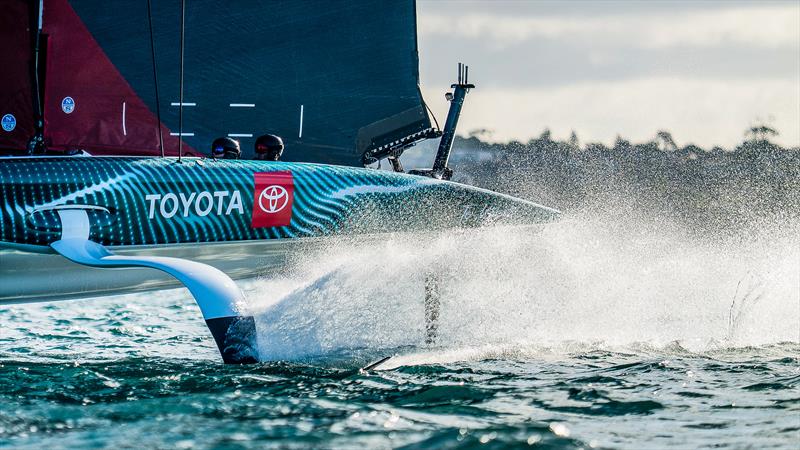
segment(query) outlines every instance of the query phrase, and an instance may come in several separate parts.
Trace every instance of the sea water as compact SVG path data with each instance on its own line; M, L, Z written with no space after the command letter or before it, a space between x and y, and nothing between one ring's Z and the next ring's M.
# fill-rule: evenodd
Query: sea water
M797 448L800 442L800 243L794 225L781 223L723 236L696 236L661 218L606 220L594 214L567 214L560 222L535 228L502 228L452 231L441 235L391 235L352 242L339 239L316 251L293 255L284 271L241 283L256 317L261 365L224 366L195 304L185 289L80 301L0 307L0 445L18 448L496 448ZM425 344L424 282L432 273L438 279L442 302L436 343ZM394 356L375 370L363 371L358 368L384 356Z

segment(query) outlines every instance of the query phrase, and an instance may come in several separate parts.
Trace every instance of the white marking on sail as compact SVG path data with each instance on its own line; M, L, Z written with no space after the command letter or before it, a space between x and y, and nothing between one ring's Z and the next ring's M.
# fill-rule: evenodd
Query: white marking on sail
M123 101L122 106L122 125L123 133L126 137L127 136L126 125L126 103L127 102Z
M302 138L303 127L304 113L304 105L301 104L300 107L300 117L299 136L297 137Z
M251 133L228 133L227 136L230 137L253 137L253 134Z
M39 0L39 6L38 13L39 11L38 22L38 30L41 31L43 26L43 0Z
M255 104L249 103L231 103L230 102L229 107L241 107L254 108L255 106Z
M193 102L185 102L181 104L180 102L173 102L169 105L174 106L196 106L197 104Z
M172 132L171 131L170 136L187 136L191 137L195 135L194 133L189 133L183 132L185 133L178 133Z

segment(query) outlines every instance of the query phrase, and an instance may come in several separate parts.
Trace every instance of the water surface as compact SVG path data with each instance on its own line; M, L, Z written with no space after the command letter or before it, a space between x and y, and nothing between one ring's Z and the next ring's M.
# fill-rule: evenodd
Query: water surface
M796 448L800 438L800 257L794 239L726 245L642 236L616 239L582 225L567 233L569 224L528 236L496 231L443 237L421 242L403 236L359 246L337 245L318 255L299 255L286 272L274 278L242 283L256 313L260 355L265 362L249 366L223 366L198 310L185 290L177 290L80 301L0 307L0 445L18 448L511 448ZM437 346L424 345L422 279L433 269L442 275L442 318ZM362 372L359 367L384 355L397 355L376 370Z

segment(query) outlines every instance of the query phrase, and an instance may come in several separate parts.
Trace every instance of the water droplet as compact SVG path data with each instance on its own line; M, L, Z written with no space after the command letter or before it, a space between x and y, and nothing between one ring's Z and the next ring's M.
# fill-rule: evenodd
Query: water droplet
M496 432L492 432L490 433L484 434L479 438L479 442L483 444L487 443L493 440L497 437L497 433Z
M384 428L391 428L395 427L400 418L399 416L393 413L392 414L387 421L385 421L383 425Z
M535 434L528 437L527 442L528 445L533 445L541 441L541 436L537 434Z
M552 432L556 435L562 437L570 437L570 431L565 424L557 423L551 423L549 427Z

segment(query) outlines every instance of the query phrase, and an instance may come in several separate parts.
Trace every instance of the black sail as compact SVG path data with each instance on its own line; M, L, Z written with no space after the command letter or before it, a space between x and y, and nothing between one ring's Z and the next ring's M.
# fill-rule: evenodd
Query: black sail
M179 131L189 153L208 154L212 140L229 135L241 141L244 159L252 156L255 137L267 133L280 135L286 144L285 160L361 166L363 153L415 135L423 135L432 131L419 89L415 2L411 0L374 1L370 0L325 1L321 0L229 1L185 0L185 19L183 129L179 130L181 1L152 0L154 59L152 54L146 2L112 2L97 0L45 0L45 32L48 28L48 4L63 17L74 16L92 39L136 97L136 102L118 97L119 83L88 83L71 75L91 60L71 61L67 48L48 56L45 116L47 145L58 150L80 147L96 154L160 154L157 141L156 94L153 73L153 62L158 69L159 102L167 154L175 154ZM99 107L87 121L109 121L94 128L99 132L86 132L81 123L58 127L65 120L77 120L78 114L64 114L62 103L67 96L74 102L66 105L77 112ZM49 38L52 49L54 40L69 34L75 18L67 17ZM131 109L131 105L145 105L148 115ZM48 134L47 124L59 132ZM61 73L74 78L61 79Z

